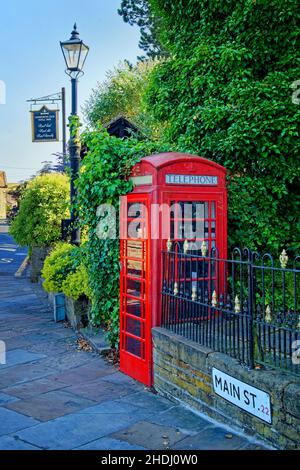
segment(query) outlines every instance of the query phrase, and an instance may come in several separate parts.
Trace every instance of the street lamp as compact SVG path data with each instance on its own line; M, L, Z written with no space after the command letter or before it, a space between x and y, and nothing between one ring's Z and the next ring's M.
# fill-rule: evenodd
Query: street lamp
M75 245L80 245L80 233L78 217L73 206L77 201L77 190L74 183L79 174L80 156L79 133L78 126L73 117L77 117L78 105L77 90L78 78L84 74L83 69L89 50L89 47L85 45L79 36L76 23L75 24L70 39L60 43L66 65L66 74L71 77L72 95L72 108L70 120L70 134L69 149L71 173L70 196L71 194L71 243Z

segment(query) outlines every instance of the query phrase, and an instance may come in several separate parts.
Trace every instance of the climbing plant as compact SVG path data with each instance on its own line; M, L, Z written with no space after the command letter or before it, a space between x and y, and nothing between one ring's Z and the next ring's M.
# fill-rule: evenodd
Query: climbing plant
M78 208L82 226L88 229L88 240L85 247L86 251L86 257L92 301L90 319L94 325L103 325L107 328L108 338L113 346L117 346L119 327L119 240L118 234L119 222L119 197L126 194L132 190L132 183L128 178L132 168L142 157L160 151L167 151L169 147L146 141L139 141L133 138L125 140L109 136L106 131L100 129L92 132L87 131L82 134L82 140L88 149L87 155L83 161L77 183L79 198ZM99 223L102 227L105 214L97 209L104 204L110 204L116 215L116 238L99 238Z

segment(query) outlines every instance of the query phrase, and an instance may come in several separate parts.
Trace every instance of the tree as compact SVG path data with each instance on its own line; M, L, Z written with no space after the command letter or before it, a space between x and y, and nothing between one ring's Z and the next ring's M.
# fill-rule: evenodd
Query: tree
M143 98L144 92L148 85L150 72L158 61L149 60L149 61L140 62L134 66L125 61L111 71L108 72L104 83L98 83L97 88L93 90L91 96L84 106L84 114L87 121L93 128L97 128L99 124L104 125L116 117L121 115L131 121L143 134L148 135L152 132L153 123L150 118L150 115L145 113Z
M144 52L145 50L147 58L156 58L164 56L165 52L162 48L158 38L157 30L158 30L159 19L153 15L150 9L148 0L122 0L120 9L118 9L119 15L123 17L123 21L131 25L137 25L140 29L141 36L139 46ZM138 58L143 61L146 57L143 56Z
M292 98L294 86L300 75L298 54L299 26L299 10L294 0L250 0L219 0L212 2L204 0L150 0L153 14L160 18L162 23L160 38L170 53L170 58L157 66L153 72L147 98L148 107L162 123L166 123L166 140L175 144L179 150L193 152L222 164L228 169L229 209L230 244L243 244L276 252L286 246L292 250L299 248L300 185L299 134L300 106Z
M36 177L27 184L22 194L19 211L17 215L13 220L10 231L17 243L23 246L49 246L61 239L61 220L67 217L67 213L69 200L69 181L66 175L60 174L47 174Z

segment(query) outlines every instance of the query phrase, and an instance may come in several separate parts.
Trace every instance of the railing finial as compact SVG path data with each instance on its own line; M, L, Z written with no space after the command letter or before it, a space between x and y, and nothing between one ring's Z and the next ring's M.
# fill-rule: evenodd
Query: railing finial
M279 258L282 270L283 268L284 270L287 266L289 257L288 259L288 257L285 249L284 248Z
M238 296L236 294L234 305L234 312L236 313L240 313L241 309L240 301Z
M267 305L266 310L265 320L267 323L271 323L272 321L271 309L269 305Z
M189 243L187 239L185 239L183 246L184 254L187 254L188 248L189 250Z
M193 286L192 289L192 293L191 297L192 301L195 301L197 298L197 290L196 286Z
M217 295L216 290L214 290L212 296L212 307L215 307L213 308L217 307L218 303Z
M201 247L201 252L203 257L206 257L207 251L207 246L205 240L203 240Z
M178 284L176 281L174 284L174 292L173 290L174 295L178 295L179 291L178 288Z

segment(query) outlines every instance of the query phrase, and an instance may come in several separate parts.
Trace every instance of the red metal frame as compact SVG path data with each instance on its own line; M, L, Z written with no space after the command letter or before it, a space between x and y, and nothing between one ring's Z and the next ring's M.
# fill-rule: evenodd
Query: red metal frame
M149 265L150 258L149 241L150 240L148 215L149 213L149 195L143 195L136 196L132 194L121 198L120 225L121 236L120 251L121 272L120 279L120 370L147 385L150 386L152 382L151 371L148 364L151 364L151 331L151 301L149 294L151 283ZM144 224L143 229L146 228L146 237L128 239L127 234L127 208L130 203L142 203L146 209L144 217L137 220L143 220ZM140 276L128 273L128 267L130 262L142 267ZM135 243L141 245L141 257L137 257L130 254L130 245ZM130 293L128 286L129 282L141 284L140 294ZM135 315L129 312L129 307L130 303L140 306L139 311L140 315ZM133 333L128 326L131 319L131 323L139 324L140 334ZM139 350L136 355L128 346L128 341L131 340L134 344L139 345Z
M210 211L212 201L215 202L215 239L220 258L227 259L227 209L226 170L218 164L194 155L175 153L166 153L143 158L141 162L135 166L132 172L132 177L136 179L137 184L132 193L121 198L121 214L120 219L121 241L120 247L121 263L120 290L121 294L120 321L120 370L148 386L152 386L152 343L151 328L161 324L161 288L162 278L161 253L166 247L166 241L163 237L163 225L164 213L160 212L157 222L159 235L157 239L151 239L152 222L150 210L153 204L169 206L172 201L183 201L208 202ZM138 320L141 324L141 334L139 340L144 346L142 357L137 356L128 350L126 343L126 338L138 339L129 332L127 322L128 318L137 319L129 314L126 299L131 297L127 290L127 280L131 278L127 270L128 249L127 226L127 203L144 203L147 207L148 217L146 224L147 237L144 241L144 246L146 250L143 294L144 316L143 321ZM215 176L219 179L217 184L203 186L199 185L171 184L166 182L167 174L178 175L194 175ZM217 282L216 289L223 282L221 278ZM209 223L209 239L211 239L211 223ZM211 222L211 212L207 220ZM133 296L133 300L140 300Z

